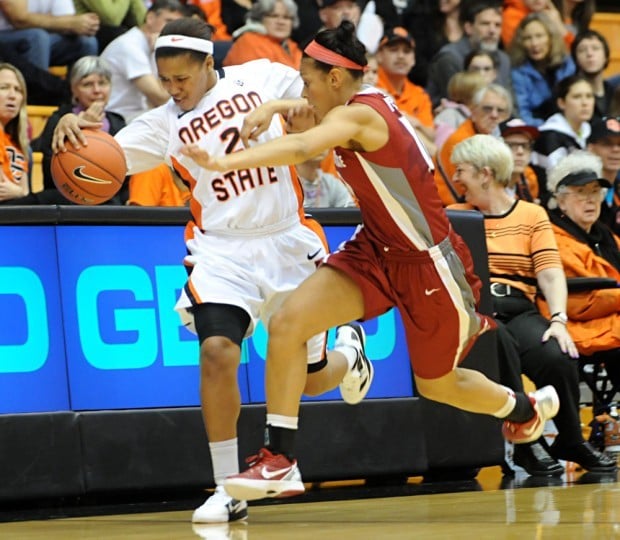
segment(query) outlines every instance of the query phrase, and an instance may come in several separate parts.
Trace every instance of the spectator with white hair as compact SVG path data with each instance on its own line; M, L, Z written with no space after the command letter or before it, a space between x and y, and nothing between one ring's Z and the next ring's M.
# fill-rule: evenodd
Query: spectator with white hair
M548 187L552 195L548 203L550 216L566 277L598 277L613 278L620 284L620 237L614 235L600 219L601 205L607 191L611 186L610 182L602 176L602 160L588 151L577 151L563 158L548 174ZM603 362L613 382L620 382L620 288L611 288L569 293L567 307L567 327L581 355L588 357L596 353L599 362ZM541 309L546 315L548 307L541 301Z
M514 461L533 476L554 476L562 474L563 469L556 460L573 461L589 471L610 472L616 469L615 460L591 447L583 438L579 413L579 374L576 360L579 354L573 338L566 325L567 286L560 255L547 213L540 205L517 199L506 189L511 179L513 159L509 148L498 138L480 133L457 144L451 156L456 169L454 181L463 187L466 204L452 206L461 209L476 209L483 213L494 316L500 323L499 337L503 346L500 356L500 383L512 388L520 388L522 372L539 388L552 385L559 395L561 405L554 422L559 433L552 446L548 449L543 438L527 445L515 445ZM539 289L550 307L544 314L540 312L535 301Z

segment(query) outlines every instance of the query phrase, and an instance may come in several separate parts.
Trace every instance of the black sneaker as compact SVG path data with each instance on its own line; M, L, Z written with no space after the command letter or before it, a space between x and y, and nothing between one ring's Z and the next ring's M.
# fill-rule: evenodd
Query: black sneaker
M539 442L532 442L534 443L515 444L513 458L515 464L526 470L529 475L534 476L561 476L564 471L564 467L548 453L545 447Z
M550 447L550 454L555 458L573 462L580 466L581 468L591 472L598 472L602 473L615 471L617 468L617 460L604 453L594 449L589 443L584 441L584 442L565 447L554 444Z

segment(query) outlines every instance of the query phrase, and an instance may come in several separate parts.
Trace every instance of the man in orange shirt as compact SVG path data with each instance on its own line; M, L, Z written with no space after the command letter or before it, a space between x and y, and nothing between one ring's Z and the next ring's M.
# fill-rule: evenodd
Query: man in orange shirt
M400 112L404 114L420 136L430 154L435 154L436 148L434 141L435 133L431 99L423 88L412 83L407 78L408 74L415 64L415 42L409 33L403 27L395 27L387 32L381 39L376 57L379 66L377 87L382 89L393 98Z
M441 199L445 206L456 203L462 202L463 188L452 181L456 168L451 159L451 155L454 148L458 143L476 134L490 134L499 136L499 124L511 116L513 105L512 97L504 87L497 84L490 84L476 92L471 109L471 116L464 122L448 138L437 153L435 161L435 180Z

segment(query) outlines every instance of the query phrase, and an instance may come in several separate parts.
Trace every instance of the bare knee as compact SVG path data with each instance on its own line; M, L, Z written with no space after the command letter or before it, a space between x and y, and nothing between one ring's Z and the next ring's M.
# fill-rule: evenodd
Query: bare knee
M303 318L283 307L273 314L269 321L268 328L269 342L277 343L284 342L292 344L300 344L305 343L310 336L306 337L304 331Z
M240 346L235 343L228 338L215 336L205 339L201 345L200 350L200 358L201 376L202 380L232 379L236 380L238 367L240 362Z

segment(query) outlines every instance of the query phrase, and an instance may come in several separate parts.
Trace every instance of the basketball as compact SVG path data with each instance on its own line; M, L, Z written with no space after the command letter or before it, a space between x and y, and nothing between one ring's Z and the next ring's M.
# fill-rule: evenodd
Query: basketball
M123 184L127 171L125 156L120 146L112 136L103 131L84 129L83 133L89 144L77 150L66 140L66 152L59 152L53 155L51 162L51 172L53 180L57 188L69 201L82 205L97 205L109 200L118 192Z

